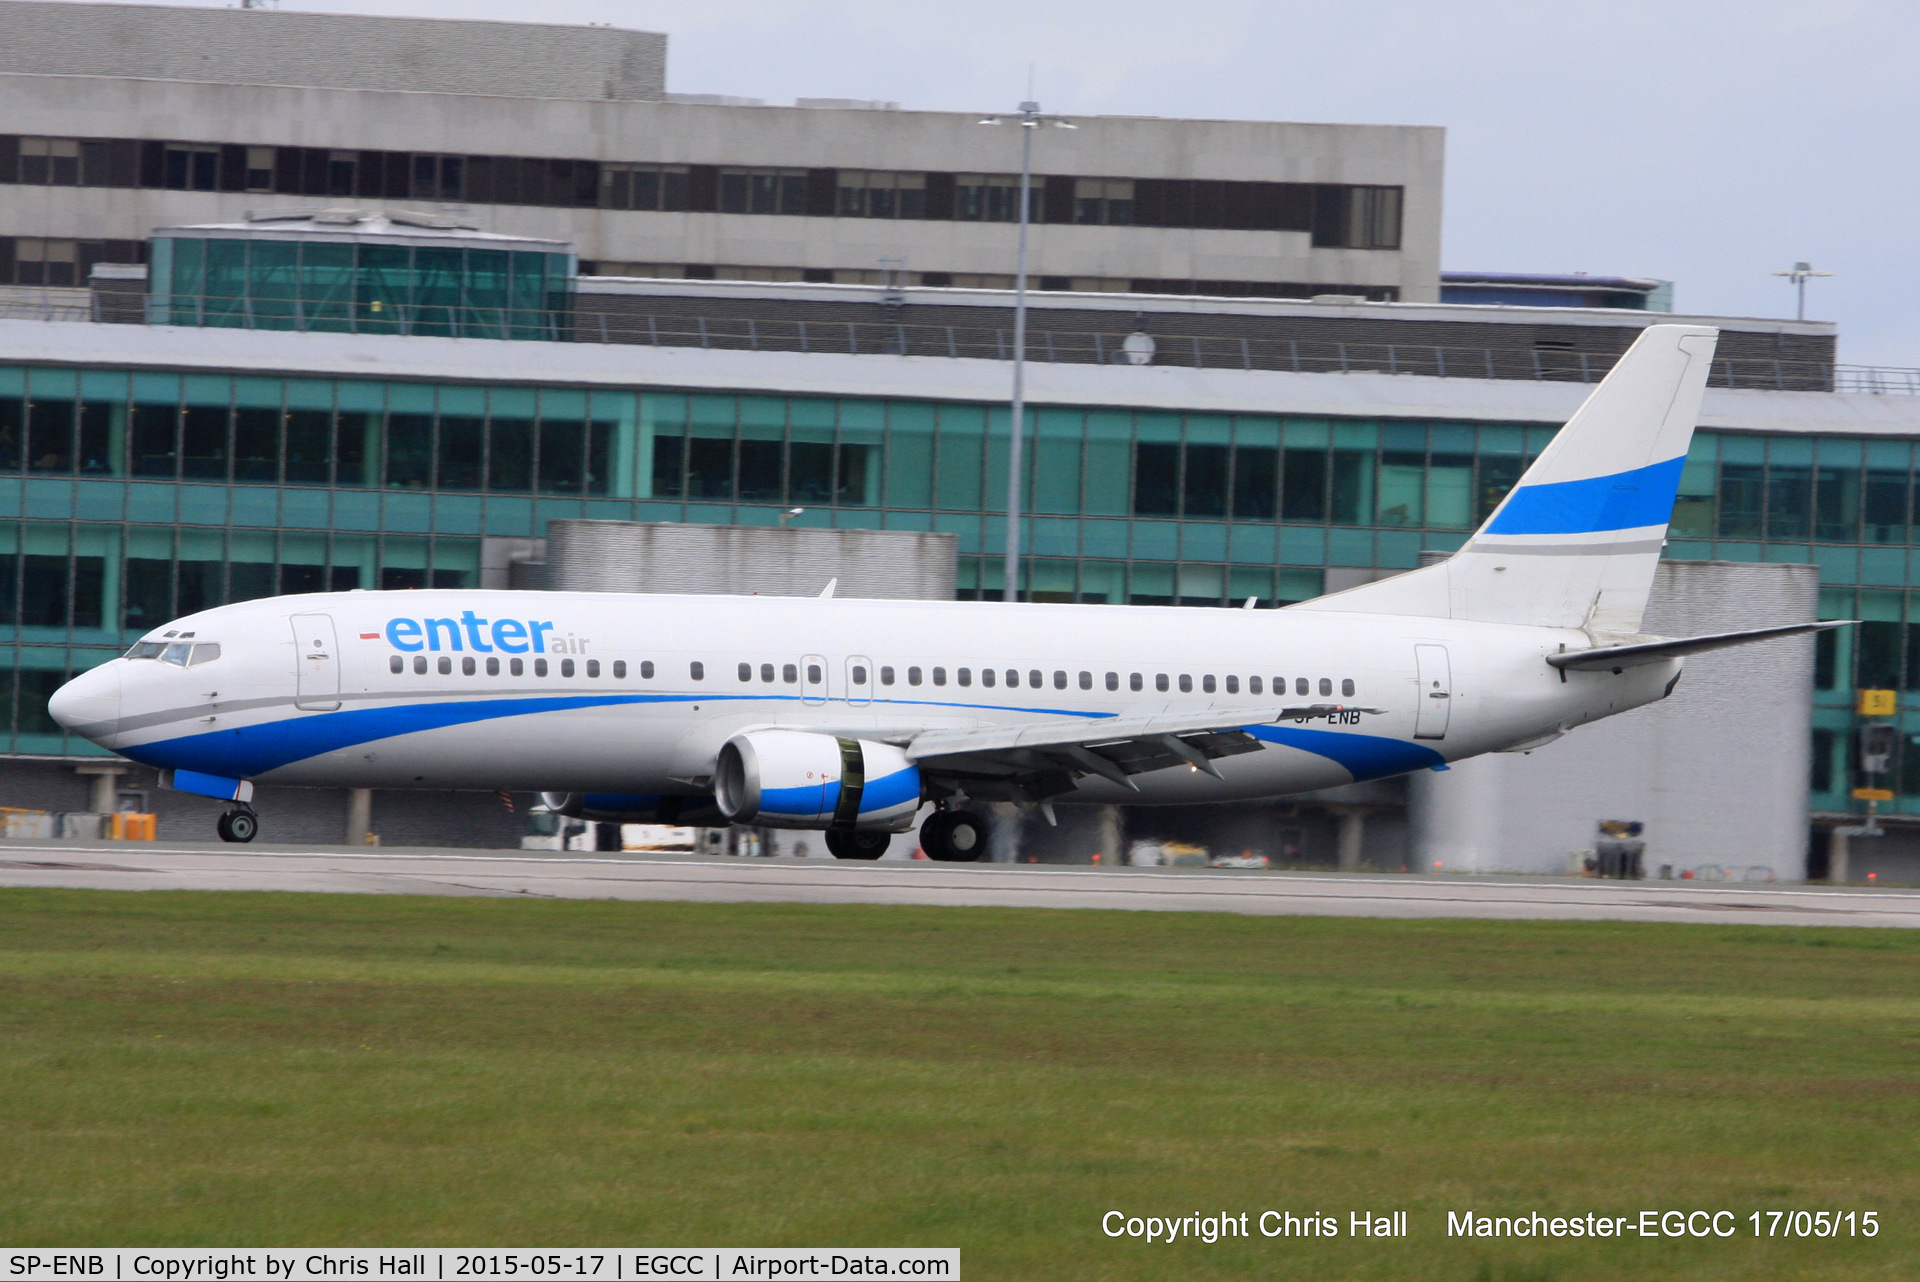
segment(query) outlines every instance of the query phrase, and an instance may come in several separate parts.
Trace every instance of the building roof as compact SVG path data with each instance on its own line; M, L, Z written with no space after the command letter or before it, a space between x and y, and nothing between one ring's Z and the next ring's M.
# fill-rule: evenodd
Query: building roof
M249 211L245 222L201 224L156 228L154 237L320 241L347 243L374 241L392 244L481 247L489 249L555 253L570 253L574 247L568 242L482 231L475 224L443 215L405 210L375 210L344 207Z
M0 0L0 73L86 76L197 82L591 100L659 100L665 97L666 35L607 27L390 17L253 9Z

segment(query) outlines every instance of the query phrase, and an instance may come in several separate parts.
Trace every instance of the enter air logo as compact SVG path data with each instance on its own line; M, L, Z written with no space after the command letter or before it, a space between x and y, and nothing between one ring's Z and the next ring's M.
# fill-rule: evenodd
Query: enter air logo
M468 609L457 618L394 618L386 624L384 636L393 647L403 652L469 650L482 653L582 653L587 642L566 637L548 637L556 625L551 621L489 620Z

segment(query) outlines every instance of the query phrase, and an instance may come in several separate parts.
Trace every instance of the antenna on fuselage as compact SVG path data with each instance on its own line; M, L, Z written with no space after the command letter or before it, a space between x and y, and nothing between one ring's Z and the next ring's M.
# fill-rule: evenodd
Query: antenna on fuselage
M837 585L837 577L830 579L819 595L819 599L828 599L834 597L835 592Z

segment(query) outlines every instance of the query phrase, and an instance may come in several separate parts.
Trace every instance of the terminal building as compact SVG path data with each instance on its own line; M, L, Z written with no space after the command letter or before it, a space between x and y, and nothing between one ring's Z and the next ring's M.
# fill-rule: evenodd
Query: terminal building
M953 566L923 576L964 599L1001 598L1014 239L1002 191L1019 139L968 114L676 101L665 90L664 38L644 33L229 10L2 3L14 39L0 61L8 134L0 143L0 402L0 625L10 682L0 802L65 810L102 798L101 755L48 720L46 694L167 618L227 601L326 589L506 585L542 562L552 522L597 521L912 533ZM1036 138L1037 206L1023 596L1039 601L1272 607L1402 571L1458 547L1644 325L1669 319L1662 281L1596 277L1615 297L1440 301L1441 130L1091 118ZM1703 681L1728 744L1778 744L1769 833L1699 823L1650 837L1650 864L1824 872L1827 829L1856 824L1856 689L1920 690L1913 447L1920 437L1920 384L1911 373L1841 366L1831 323L1689 316L1723 335L1671 532L1673 620L1712 619L1692 583L1728 583L1751 609L1866 620L1755 672L1766 716L1747 720L1739 679ZM1419 869L1439 815L1463 813L1441 775L1222 813L1128 813L1127 833L1248 848L1288 862ZM380 794L370 822L385 840L515 844L522 818L493 798ZM1919 878L1920 753L1902 713L1881 839L1852 842L1850 873ZM1752 786L1702 747L1686 780L1633 778L1590 818L1651 818L1650 789L1696 788L1701 809L1734 811ZM268 838L338 840L351 817L345 797L261 793ZM1508 826L1483 870L1563 871L1577 837ZM137 770L110 784L161 811L162 836L203 837L213 805L160 792ZM1068 824L1015 839L1047 858L1116 854L1114 824ZM1553 746L1475 795L1555 787ZM359 50L356 57L267 58L282 46ZM1561 281L1476 275L1447 289ZM410 56L410 45L468 51L460 60ZM1562 768L1591 781L1594 760L1581 749Z

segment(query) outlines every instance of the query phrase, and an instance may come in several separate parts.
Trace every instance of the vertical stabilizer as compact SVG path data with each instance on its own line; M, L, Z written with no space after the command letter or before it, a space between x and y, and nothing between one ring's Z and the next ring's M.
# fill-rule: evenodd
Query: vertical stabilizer
M1637 633L1666 533L1717 338L1717 330L1700 326L1655 324L1642 333L1470 541L1448 561L1291 607L1297 610L1397 614L1584 629L1598 633Z

